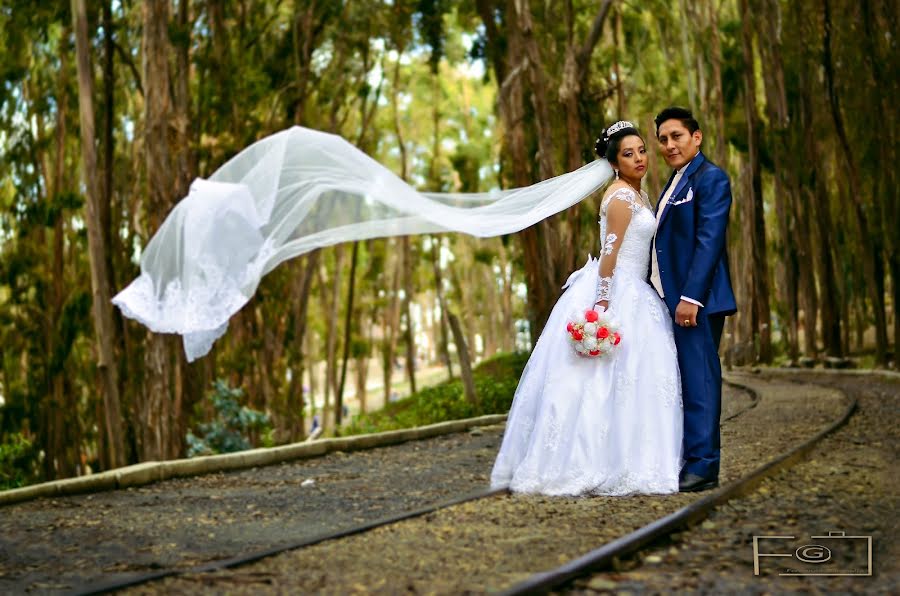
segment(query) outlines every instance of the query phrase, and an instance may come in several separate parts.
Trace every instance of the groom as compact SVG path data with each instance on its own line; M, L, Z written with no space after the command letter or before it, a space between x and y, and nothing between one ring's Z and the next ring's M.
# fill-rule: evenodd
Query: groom
M658 142L667 164L674 170L657 205L657 230L651 254L651 283L665 302L673 318L675 340L681 374L684 409L683 466L678 489L683 492L701 491L718 486L720 455L721 369L718 353L725 317L736 312L735 298L731 286L726 249L726 231L732 199L729 180L725 172L705 158L700 151L702 133L691 111L671 106L655 117Z

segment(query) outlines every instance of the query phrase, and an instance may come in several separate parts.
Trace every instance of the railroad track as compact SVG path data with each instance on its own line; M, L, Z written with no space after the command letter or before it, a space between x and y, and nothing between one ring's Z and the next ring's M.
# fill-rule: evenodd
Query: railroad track
M347 453L236 472L170 480L142 487L21 502L0 509L0 592L93 593L127 590L143 593L194 592L204 584L236 594L252 585L254 594L268 585L283 592L411 591L419 592L504 591L528 583L552 575L557 582L590 552L593 556L584 569L603 565L602 555L613 547L614 557L623 556L648 527L681 523L675 514L683 509L696 518L698 502L714 495L731 499L724 491L750 475L759 462L775 462L837 420L847 407L843 392L792 384L793 377L769 382L779 375L737 376L723 403L723 489L705 494L576 499L525 496L482 490L503 429L490 419L464 428L470 432L450 434L375 450Z
M856 407L855 399L846 399L840 415L826 424L813 435L768 459L767 463L750 470L713 491L701 494L692 502L620 536L554 567L545 568L522 579L508 583L501 593L508 594L544 593L589 572L609 568L614 562L638 551L650 544L703 519L718 506L753 489L763 479L799 461L822 439L847 422ZM155 591L153 581L186 579L196 588L197 582L226 584L237 579L227 574L229 570L252 567L276 556L305 550L328 542L339 547L343 541L381 529L400 529L404 522L431 517L464 504L479 508L477 501L506 498L506 490L477 491L435 504L337 531L325 533L273 548L240 555L184 569L167 569L94 585L72 592L78 594L101 594L143 585L142 592ZM752 386L731 380L731 386L746 392L750 398L742 406L723 416L723 425L737 419L756 408L762 402L759 394ZM272 574L264 572L245 572L244 582L248 576L251 584L257 581L277 583ZM161 592L171 588L159 585Z
M709 492L693 503L640 528L618 539L603 545L581 556L553 569L537 573L501 593L508 596L525 594L544 593L590 572L612 568L615 562L642 549L652 543L703 520L717 507L756 488L763 479L791 466L803 459L820 441L846 424L857 408L857 399L848 397L843 414L813 436L745 475L716 490ZM753 407L759 402L756 398Z

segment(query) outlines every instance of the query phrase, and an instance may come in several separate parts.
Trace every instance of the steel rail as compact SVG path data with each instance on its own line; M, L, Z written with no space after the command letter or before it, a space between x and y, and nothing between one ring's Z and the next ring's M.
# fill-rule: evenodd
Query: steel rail
M845 425L858 407L858 400L844 393L848 403L842 415L825 428L809 439L742 477L686 506L649 524L550 570L537 573L510 588L499 593L504 596L516 596L528 594L544 594L588 573L612 568L617 560L639 551L645 547L675 532L702 521L716 508L732 499L748 493L760 484L762 480L794 465L804 458L823 439Z
M425 515L441 509L467 502L491 497L509 492L505 488L480 490L445 501L336 531L324 533L291 543L284 544L274 547L183 569L171 569L100 583L89 588L76 590L70 594L87 595L104 594L156 580L184 574L208 573L240 566L288 551L307 547L327 541L334 540L366 532L379 527L396 523L408 519Z

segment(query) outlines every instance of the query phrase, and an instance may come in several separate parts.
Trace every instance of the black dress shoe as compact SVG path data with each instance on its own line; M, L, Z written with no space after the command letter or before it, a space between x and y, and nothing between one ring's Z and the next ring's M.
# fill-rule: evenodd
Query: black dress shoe
M679 482L679 492L695 492L702 491L718 487L718 477L709 479L692 473L687 473Z

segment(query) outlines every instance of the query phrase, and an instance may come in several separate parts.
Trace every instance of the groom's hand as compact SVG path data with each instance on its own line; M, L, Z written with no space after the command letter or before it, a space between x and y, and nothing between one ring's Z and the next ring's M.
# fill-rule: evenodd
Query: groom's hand
M682 299L676 307L675 316L675 323L680 326L685 327L697 327L697 317L699 310L699 306L690 302L683 300Z

